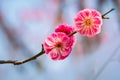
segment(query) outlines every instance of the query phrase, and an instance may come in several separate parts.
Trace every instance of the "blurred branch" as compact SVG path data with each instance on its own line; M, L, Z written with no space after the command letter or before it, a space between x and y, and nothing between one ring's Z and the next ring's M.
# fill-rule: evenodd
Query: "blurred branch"
M98 0L97 5L97 9L100 11L102 11L102 6L107 3L104 3L108 0Z
M77 9L82 10L85 8L85 0L78 0L79 8Z
M57 14L55 18L55 23L53 24L57 25L64 22L63 11L64 8L63 7L65 6L64 2L66 1L64 0L59 0L58 8L57 11L58 9Z
M114 10L116 9L113 8L111 9L107 12L102 15L102 19L108 19L110 18L105 16Z
M24 64L25 63L36 59L40 56L45 53L43 45L42 44L42 49L40 53L36 54L36 55L29 58L21 61L13 60L0 60L0 64L12 64L17 65Z
M117 54L120 49L120 43L117 48L116 46L116 48L112 53L110 56L103 65L99 70L95 76L94 75L93 79L90 80L97 80L97 79L107 66L110 62L113 57Z

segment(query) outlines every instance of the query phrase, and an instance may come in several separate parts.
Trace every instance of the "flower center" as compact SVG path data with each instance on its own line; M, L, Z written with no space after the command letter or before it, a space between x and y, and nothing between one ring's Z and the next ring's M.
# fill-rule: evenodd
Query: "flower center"
M63 44L60 43L56 44L57 49L58 48L61 48L63 46L61 45Z
M91 19L86 19L85 22L86 27L87 26L91 26L92 24L92 23Z

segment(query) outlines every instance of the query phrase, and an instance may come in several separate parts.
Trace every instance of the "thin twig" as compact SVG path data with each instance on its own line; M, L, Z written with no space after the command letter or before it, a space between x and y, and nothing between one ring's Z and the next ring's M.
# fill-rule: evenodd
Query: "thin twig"
M71 33L67 36L70 37L78 32L76 31L75 31Z
M0 64L12 64L17 65L24 64L25 63L36 59L40 56L45 53L43 45L42 44L42 48L41 52L40 52L37 54L27 59L21 61L13 60L0 60Z
M109 17L105 17L105 16L116 9L113 8L111 9L107 12L102 15L102 19L109 19Z

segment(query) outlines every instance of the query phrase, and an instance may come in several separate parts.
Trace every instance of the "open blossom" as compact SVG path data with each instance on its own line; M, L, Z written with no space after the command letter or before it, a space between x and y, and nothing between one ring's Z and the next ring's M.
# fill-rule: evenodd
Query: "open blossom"
M93 9L85 9L79 12L78 13L74 20L76 28L76 29L81 35L88 36L89 37L94 36L99 33L100 33L101 30L102 20L101 14L97 11Z
M73 31L74 33L74 28L71 26L66 24L62 24L58 26L57 27L55 30L55 32L62 32L69 36L69 33L70 35ZM73 35L71 36L70 37L71 41L70 45L71 43L72 49L74 47L76 40L74 35Z
M51 59L56 60L62 60L66 58L70 53L72 49L70 42L71 44L71 40L65 33L61 32L55 32L49 36L45 39L44 45L45 49L45 53L51 57Z

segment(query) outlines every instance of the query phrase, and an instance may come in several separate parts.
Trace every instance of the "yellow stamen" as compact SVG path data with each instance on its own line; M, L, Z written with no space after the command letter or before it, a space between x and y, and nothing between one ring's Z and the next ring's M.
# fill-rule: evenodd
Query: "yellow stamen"
M90 19L86 19L85 22L86 27L87 26L91 26L92 24L92 20Z

